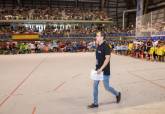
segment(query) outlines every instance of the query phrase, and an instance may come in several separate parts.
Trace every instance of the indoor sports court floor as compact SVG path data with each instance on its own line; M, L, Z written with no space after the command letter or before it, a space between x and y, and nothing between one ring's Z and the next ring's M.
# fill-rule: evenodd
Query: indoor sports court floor
M18 55L0 55L0 114L165 114L165 63L150 62L132 58L124 56L112 55L111 60L111 78L110 82L112 86L121 91L122 95L122 99L120 104L115 103L116 98L104 90L102 83L100 83L99 95L99 99L100 105L98 109L88 109L86 106L92 102L92 81L89 77L91 69L95 67L95 60L94 53L50 53L48 54L40 54Z

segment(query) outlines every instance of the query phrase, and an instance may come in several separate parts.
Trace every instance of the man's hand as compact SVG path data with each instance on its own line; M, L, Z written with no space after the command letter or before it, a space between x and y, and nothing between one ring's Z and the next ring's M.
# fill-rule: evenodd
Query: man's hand
M97 70L97 74L99 74L103 71L100 69L99 69Z

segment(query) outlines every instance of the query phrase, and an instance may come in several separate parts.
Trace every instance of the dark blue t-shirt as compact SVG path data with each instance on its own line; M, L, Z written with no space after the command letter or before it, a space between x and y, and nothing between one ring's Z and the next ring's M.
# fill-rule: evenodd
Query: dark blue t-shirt
M110 55L111 53L111 51L109 45L105 42L102 43L102 44L97 47L96 52L96 71L97 69L98 71L99 67L100 69L103 64L106 58L105 57L106 55ZM110 75L110 61L105 68L103 70L103 74L106 75Z

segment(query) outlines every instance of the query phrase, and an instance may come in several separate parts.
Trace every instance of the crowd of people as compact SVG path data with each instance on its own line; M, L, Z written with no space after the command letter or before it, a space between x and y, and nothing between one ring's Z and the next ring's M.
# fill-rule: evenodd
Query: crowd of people
M75 40L69 39L71 40L66 40L46 41L40 41L18 42L14 41L8 42L1 42L0 47L0 54L18 54L35 53L39 53L58 52L90 52L95 51L95 50L97 46L94 40ZM120 55L130 56L133 57L141 59L144 59L152 61L156 61L165 62L165 41L161 40L155 41L150 40L144 41L140 40L142 41L135 40L137 41L130 41L124 40L126 41L114 40L110 40L106 42L108 42L110 47L111 48L113 53Z
M39 34L41 39L42 38L52 38L67 37L71 38L74 37L93 37L95 36L95 32L97 31L99 27L105 32L106 36L110 36L124 34L128 36L136 34L135 33L135 27L132 25L127 28L123 30L121 27L111 26L110 28L105 24L89 24L85 23L83 24L77 23L76 25L74 24L66 24L60 23L62 24L56 23L46 23L38 24L32 23L34 24L18 23L8 23L5 27L2 22L1 24L0 29L0 38L3 39L10 39L13 33L14 34ZM22 8L4 8L0 10L0 20L84 20L97 21L95 20L102 21L106 21L110 20L110 18L106 12L107 11L101 11L101 10L97 8L93 9L71 8L33 8L35 9L29 8L24 7Z
M96 45L94 41L75 40L65 40L61 41L60 40L56 41L39 41L19 42L15 41L5 42L1 42L0 49L0 54L19 54L36 53L40 53L57 52L79 52L94 51L96 47Z
M67 28L65 28L61 29L56 26L49 24L45 26L43 30L40 30L40 27L35 26L35 25L31 27L26 26L23 24L18 24L20 25L5 26L1 26L0 29L0 37L8 36L12 36L14 34L39 34L40 36L40 38L61 38L65 37L69 38L73 38L90 37L88 38L94 37L96 32L98 31L99 27L100 26L94 25L87 25L85 26L81 25L77 25L75 26L71 25ZM104 32L106 37L113 36L123 36L125 35L130 36L134 36L135 34L135 30L133 26L131 27L126 28L128 29L123 30L119 27L113 26L108 28L104 24L100 27Z
M94 37L97 30L98 30L97 27L98 26L86 27L79 25L73 27L73 26L70 27L66 29L56 29L56 27L52 25L48 25L47 27L46 25L45 31L44 29L41 33L41 37L43 38L50 37Z
M163 40L151 41L153 40L149 40L145 41L119 41L111 42L111 47L112 45L115 54L124 55L129 55L129 56L141 59L144 59L152 61L156 61L165 62L165 41Z
M4 26L0 26L0 39L6 39L6 41L0 42L0 54L24 54L28 53L57 52L79 52L94 51L97 47L95 43L96 42L91 39L95 37L95 33L99 30L103 31L106 38L116 37L135 36L135 26L132 24L128 26L125 30L118 26L110 26L106 24L97 24L93 23L91 24L87 23L83 24L77 23L70 24L48 23L39 24L32 23L34 24L18 23L7 23L7 25L4 25L1 23ZM33 8L35 9L27 8L18 8L12 9L8 8L0 9L0 20L75 20L106 21L110 19L105 11L101 11L98 9L92 9L70 8ZM165 61L165 41L161 40L155 41L149 40L141 41L135 41L109 40L108 42L112 50L116 54L125 55L133 57L138 58L154 61ZM13 34L38 34L40 39L44 41L11 41L10 41ZM160 35L165 35L165 28L163 24L159 24L155 23L152 28L152 34ZM53 42L52 39L57 39ZM151 27L148 26L149 31ZM47 39L52 41L46 41ZM85 38L82 40L80 39Z
M72 8L45 8L41 7L43 8L34 8L36 9L28 8L14 8L16 9L10 8L5 8L0 10L0 20L109 20L109 18L107 14L103 11L99 11L99 9L90 9Z

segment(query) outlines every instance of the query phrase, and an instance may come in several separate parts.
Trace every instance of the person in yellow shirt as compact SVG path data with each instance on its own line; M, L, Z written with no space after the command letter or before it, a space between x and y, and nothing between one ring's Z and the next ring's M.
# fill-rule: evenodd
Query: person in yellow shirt
M134 45L132 41L130 41L128 45L128 48L127 55L133 56L133 49Z
M158 61L163 61L164 55L164 49L162 45L163 44L159 44L157 51L158 59Z
M150 60L151 60L154 61L152 60L156 61L158 57L157 53L157 49L159 49L155 46L154 46L150 48L149 52L150 56Z
M131 41L128 45L128 54L130 54L133 48L133 43Z
M165 44L164 42L163 49L163 62L165 62Z

